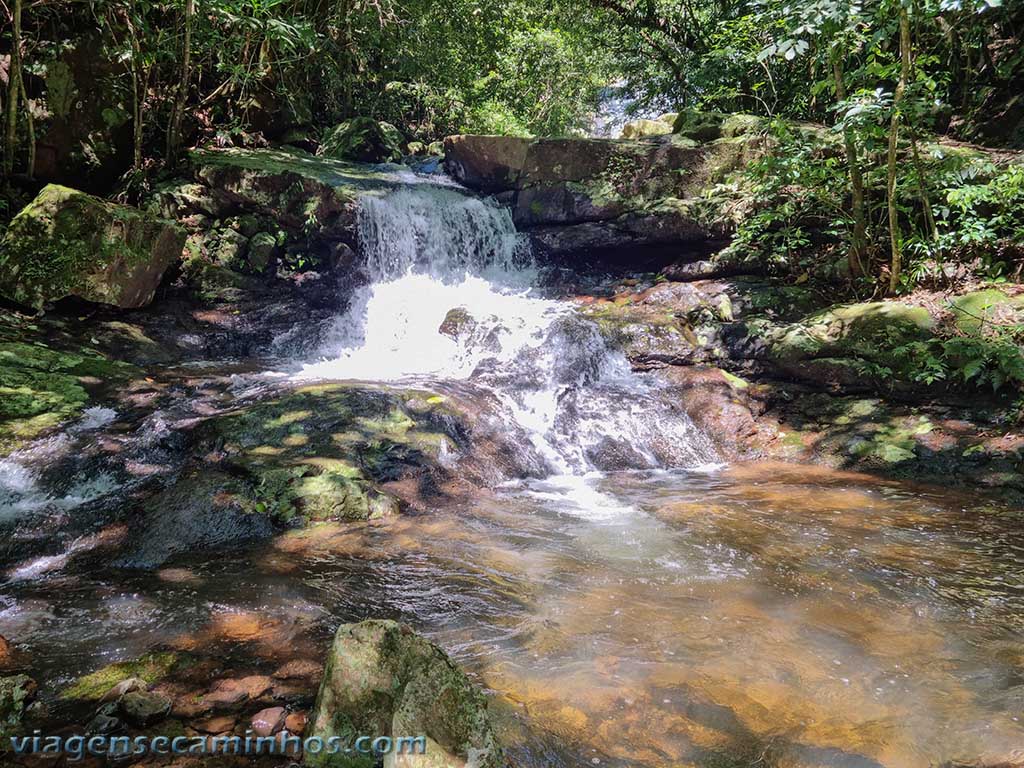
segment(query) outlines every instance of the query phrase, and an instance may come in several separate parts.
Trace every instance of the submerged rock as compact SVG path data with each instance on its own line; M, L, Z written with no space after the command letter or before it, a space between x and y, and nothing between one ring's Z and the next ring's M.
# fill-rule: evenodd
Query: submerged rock
M52 184L45 187L36 198L12 220L0 244L0 292L10 300L40 310L46 303L73 296L90 301L125 308L137 308L150 303L165 271L182 257L185 232L175 225L130 207L111 203L67 187Z
M142 690L126 693L120 700L120 710L128 722L139 727L145 727L158 722L163 719L169 714L172 704L171 700L159 693Z
M213 418L195 427L190 461L169 486L139 504L131 543L115 562L118 567L153 568L179 553L232 547L268 537L285 527L329 520L375 520L399 513L399 500L387 484L408 479L414 495L429 493L446 474L445 462L459 425L442 398L419 392L398 393L376 388L337 384L308 386L240 408L235 412Z
M275 527L267 515L253 514L246 506L241 482L221 472L206 470L186 473L168 490L147 502L130 550L117 561L120 567L151 568L161 564L176 553L225 547L271 536Z
M405 756L409 764L456 768L470 765L479 768L495 768L506 765L490 724L484 695L442 650L397 621L368 620L361 623L341 625L335 636L307 734L325 739L339 737L343 746L353 747L357 736L371 734L427 738L426 754L420 757ZM306 754L306 764L336 768L369 768L375 764L373 756ZM387 759L399 762L402 758L390 754Z

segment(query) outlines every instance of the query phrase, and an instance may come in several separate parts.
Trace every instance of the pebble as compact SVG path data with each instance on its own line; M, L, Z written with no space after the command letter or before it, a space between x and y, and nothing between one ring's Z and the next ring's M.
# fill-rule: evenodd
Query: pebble
M288 715L285 721L285 729L294 734L301 735L305 730L307 722L307 713L299 711Z
M213 734L219 734L233 730L237 722L237 718L232 715L221 715L212 717L198 722L194 724L196 730L204 733Z
M283 707L272 707L262 710L254 715L251 721L251 729L257 737L266 737L274 735L280 731L285 727L286 711Z

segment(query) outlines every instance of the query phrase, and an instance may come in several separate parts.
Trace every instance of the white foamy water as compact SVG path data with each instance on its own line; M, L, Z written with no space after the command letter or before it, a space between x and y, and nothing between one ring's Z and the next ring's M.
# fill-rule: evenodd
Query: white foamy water
M109 493L119 486L108 473L98 473L90 477L78 478L60 493L55 494L40 486L40 470L72 449L75 443L69 436L93 431L114 421L118 415L115 410L102 407L93 407L85 410L79 420L69 426L66 434L59 434L36 441L26 448L14 452L0 460L0 523L15 520L26 515L46 510L68 510Z
M420 184L385 196L363 199L359 219L360 247L371 282L357 291L346 313L337 319L317 362L306 364L296 376L301 379L352 379L387 382L426 381L468 381L485 389L501 403L505 417L527 436L533 451L544 460L553 476L580 476L601 469L704 465L716 459L707 439L645 379L633 373L621 352L610 346L595 324L581 317L572 303L544 298L537 290L537 274L525 239L515 229L508 210L448 186L437 187ZM591 493L587 482L561 483L559 492ZM581 504L596 511L606 502L580 498Z

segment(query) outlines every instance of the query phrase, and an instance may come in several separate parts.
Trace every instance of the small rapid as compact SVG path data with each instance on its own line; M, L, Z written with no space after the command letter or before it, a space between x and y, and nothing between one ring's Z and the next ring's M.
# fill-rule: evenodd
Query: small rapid
M526 434L529 449L553 477L573 478L605 470L706 466L717 460L710 442L653 382L633 372L623 354L612 345L595 323L580 316L572 302L545 297L527 239L516 231L509 211L493 202L466 195L456 187L419 184L383 196L363 198L359 216L359 236L368 282L357 291L346 312L337 319L315 361L302 367L297 379L352 379L391 383L424 382L443 388L445 382L465 382L486 392L501 405L501 415L516 434Z

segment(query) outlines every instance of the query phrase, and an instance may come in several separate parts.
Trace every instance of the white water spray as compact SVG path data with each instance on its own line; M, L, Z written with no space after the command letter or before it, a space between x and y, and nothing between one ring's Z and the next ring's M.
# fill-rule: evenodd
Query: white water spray
M707 438L648 381L632 372L623 354L610 346L595 324L581 317L572 303L542 298L537 291L537 274L525 238L516 232L508 210L449 187L418 185L385 196L363 199L359 219L360 246L371 282L356 293L347 311L335 324L317 362L302 367L299 378L416 382L463 381L484 388L504 406L504 416L524 433L553 476L581 476L600 469L703 465L716 460Z

